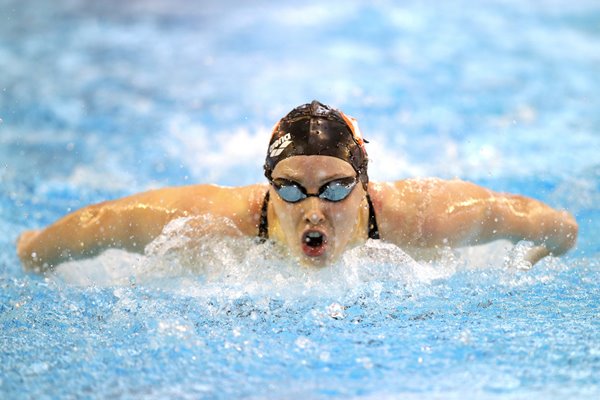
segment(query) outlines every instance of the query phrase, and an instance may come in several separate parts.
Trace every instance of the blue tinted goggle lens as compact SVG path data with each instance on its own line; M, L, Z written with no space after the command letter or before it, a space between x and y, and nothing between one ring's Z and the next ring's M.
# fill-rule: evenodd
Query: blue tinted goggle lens
M283 179L277 179L271 182L279 196L286 202L295 203L311 196L320 198L328 201L335 202L341 201L347 197L356 185L357 181L356 177L346 178L331 181L320 187L318 193L314 194L308 194L305 188L296 182Z

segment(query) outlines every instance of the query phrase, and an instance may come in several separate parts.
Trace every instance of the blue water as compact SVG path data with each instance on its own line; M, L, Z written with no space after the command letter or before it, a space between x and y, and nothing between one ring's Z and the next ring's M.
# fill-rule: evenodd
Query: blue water
M2 0L0 12L0 398L195 398L347 399L425 398L594 399L600 397L600 79L600 5L595 1L456 1L302 2L217 2L162 1ZM156 187L208 182L238 186L262 181L262 162L271 126L287 111L314 98L357 117L369 145L371 179L377 181L419 176L460 177L498 190L522 193L575 213L581 228L578 247L563 258L545 260L530 270L522 269L518 251L503 243L445 253L437 263L415 263L399 249L374 243L352 251L337 266L310 272L279 258L274 248L249 241L187 242L185 231L174 225L141 256L112 250L93 260L65 264L47 276L23 273L13 245L22 230L41 227L82 206Z

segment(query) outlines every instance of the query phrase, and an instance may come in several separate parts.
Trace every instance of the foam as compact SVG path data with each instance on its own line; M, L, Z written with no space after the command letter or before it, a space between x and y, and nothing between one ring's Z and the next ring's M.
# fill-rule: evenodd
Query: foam
M79 286L123 287L141 285L156 287L186 296L205 297L217 296L232 299L245 295L282 297L288 299L302 297L340 297L366 290L372 293L381 292L383 286L395 286L413 294L428 292L428 287L433 282L449 278L458 271L487 268L524 269L523 259L527 246L517 251L509 252L512 246L506 241L459 250L441 249L435 253L435 259L428 253L429 261L417 261L406 252L395 245L377 240L368 240L364 245L348 250L338 262L323 268L314 268L301 265L282 246L270 241L263 243L254 238L243 237L232 222L226 219L206 215L176 219L168 224L160 235L145 248L144 254L136 254L111 248L93 259L67 262L59 265L51 275L55 279ZM209 231L212 224L224 225L230 236L216 236Z

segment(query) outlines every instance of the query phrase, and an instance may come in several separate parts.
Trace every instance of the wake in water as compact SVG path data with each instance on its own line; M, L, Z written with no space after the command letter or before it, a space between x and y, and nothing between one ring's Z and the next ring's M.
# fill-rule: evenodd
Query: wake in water
M418 393L435 381L435 392L451 392L466 379L476 383L471 390L478 394L503 389L518 390L520 382L510 370L499 375L499 369L522 362L523 354L534 352L527 364L527 372L563 374L560 364L548 373L547 360L562 358L562 350L545 337L560 337L571 328L571 320L556 318L557 313L577 315L577 328L593 332L593 311L584 307L593 297L583 290L564 292L570 280L578 277L560 260L545 260L530 271L519 270L518 250L509 251L503 242L459 251L444 250L435 262L418 262L398 247L379 241L371 241L346 253L339 263L320 269L302 267L276 244L243 237L219 238L204 234L208 224L216 220L204 217L174 220L140 255L112 249L93 259L62 264L50 276L51 282L30 281L36 294L28 298L19 295L16 315L18 338L52 338L59 350L43 345L28 369L16 369L27 377L54 368L57 353L69 355L68 366L83 362L102 393L112 393L115 380L104 380L95 357L86 362L88 354L100 354L107 371L129 368L137 383L126 393L148 397L233 398L250 393L247 398L272 398L281 393L287 398L321 398L314 395L336 390L334 398L363 398L362 393L377 393L373 398L397 397L396 393ZM36 321L37 330L21 330L29 321ZM256 382L248 391L243 383L249 376ZM150 395L147 382L160 382ZM79 381L71 380L67 384L79 391ZM151 371L140 375L141 366Z

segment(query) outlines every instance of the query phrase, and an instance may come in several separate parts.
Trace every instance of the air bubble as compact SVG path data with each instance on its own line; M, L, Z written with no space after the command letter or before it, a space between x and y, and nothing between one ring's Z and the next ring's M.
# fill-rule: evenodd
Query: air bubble
M464 344L467 344L471 342L472 340L472 336L470 330L466 329L462 331L461 331L459 335L458 336L459 341Z
M297 338L295 342L295 344L298 348L302 349L306 349L308 347L312 344L311 340L304 336L300 336L302 337Z
M338 303L331 303L327 308L327 312L329 316L335 319L343 319L345 318L344 307Z
M369 357L361 357L356 359L356 362L363 365L364 368L369 369L373 368L374 364L373 363Z

